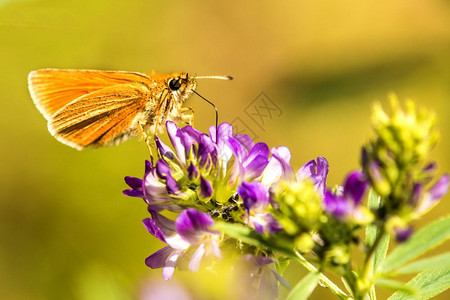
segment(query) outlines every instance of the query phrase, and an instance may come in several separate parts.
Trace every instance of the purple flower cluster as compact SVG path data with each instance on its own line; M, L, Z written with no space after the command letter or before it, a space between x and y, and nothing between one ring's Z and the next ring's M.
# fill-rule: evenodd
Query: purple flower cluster
M221 257L219 244L223 238L219 233L209 230L216 220L223 220L228 222L245 224L259 233L274 233L282 229L269 212L270 201L269 192L271 187L276 185L281 179L291 176L292 170L289 164L290 152L285 146L271 149L264 143L254 143L248 135L240 134L234 136L232 125L224 123L217 128L211 127L209 135L200 132L190 126L179 128L172 122L166 122L166 128L173 150L157 137L156 144L160 157L154 166L148 160L145 165L145 173L143 179L128 176L124 179L131 188L124 191L125 195L142 198L147 204L151 218L145 219L144 224L150 233L168 245L146 259L146 264L152 268L163 268L164 279L170 279L179 257L190 258L189 270L197 270L203 257L210 256ZM180 213L174 222L160 214L164 210Z
M373 221L374 216L361 204L371 182L363 171L353 171L346 178L343 185L327 190L328 161L322 157L309 161L295 173L290 164L291 154L287 147L270 148L264 143L255 143L247 134L234 135L231 124L223 123L217 128L211 127L208 135L188 126L180 128L170 121L165 124L172 148L156 137L156 142L159 158L155 164L146 161L144 178L128 177L124 178L130 189L124 190L125 195L141 198L146 202L151 217L143 221L147 231L167 245L145 259L150 268L163 268L163 276L167 281L181 261L187 261L189 270L197 271L205 259L220 259L222 255L221 245L239 241L214 230L215 221L219 221L240 224L248 227L258 234L274 243L280 241L292 243L294 248L314 250L318 257L328 257L337 244L343 249L349 249L355 230ZM426 192L421 184L415 186L413 201L419 212L426 210L447 192L450 178L446 174ZM246 261L265 262L256 264L254 268L267 268L262 273L273 274L264 280L281 280L269 264L278 262L270 249L257 249L248 246L240 255L247 257ZM395 229L400 239L407 239L411 232L410 228L399 228ZM163 215L163 211L179 213L173 221ZM311 246L299 245L294 243L308 242L308 235ZM334 261L348 261L334 257Z

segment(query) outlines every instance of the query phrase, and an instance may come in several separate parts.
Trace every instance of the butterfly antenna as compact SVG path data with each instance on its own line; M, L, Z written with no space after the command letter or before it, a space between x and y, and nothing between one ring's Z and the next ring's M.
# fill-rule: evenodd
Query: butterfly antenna
M210 76L192 76L196 79L211 79L228 80L232 80L233 78L232 76L226 75L212 75Z
M215 111L215 121L216 135L215 140L217 144L218 141L217 139L218 135L218 121L219 115L218 117L218 112L217 108L213 103L202 96L197 92L194 89L193 92L205 101L214 107Z

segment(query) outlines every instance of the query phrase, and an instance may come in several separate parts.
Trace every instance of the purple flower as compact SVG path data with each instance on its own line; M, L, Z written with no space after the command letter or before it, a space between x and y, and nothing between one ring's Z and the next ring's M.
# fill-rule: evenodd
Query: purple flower
M132 189L127 189L123 191L123 195L124 194L128 196L135 197L144 198L143 189L143 180L139 178L127 176L125 177L125 181L131 188Z
M209 229L214 223L213 219L208 215L193 209L187 209L180 213L176 220L175 225L178 234L187 242L192 246L197 246L197 249L194 253L189 263L189 269L196 272L199 268L201 260L205 256L213 255L218 258L221 258L221 252L219 248L220 234Z
M171 278L176 267L178 259L186 256L187 250L191 248L196 248L190 257L189 268L192 271L198 271L202 258L206 256L213 255L218 258L222 256L219 248L220 234L209 229L215 222L206 214L193 209L187 209L180 213L175 222L163 216L158 214L157 219L152 219L148 218L143 220L144 225L151 234L168 245L151 255L146 260L146 264L151 268L163 268L163 277L166 281Z
M201 199L206 199L211 197L212 195L213 190L210 182L203 177L201 175L200 180L200 195Z
M150 162L146 161L146 171L144 175L143 182L143 192L144 198L148 204L168 204L172 201L169 194L175 192L177 188L176 183L171 175L170 170L171 169L167 170L163 162L159 163L159 168L157 162L157 167L153 167Z
M166 125L167 132L170 140L175 149L176 156L180 161L182 165L186 166L186 157L188 157L192 146L195 140L187 133L182 131L177 127L175 123L168 121Z
M242 182L242 184L238 187L237 192L243 200L243 203L248 215L247 223L255 229L255 231L261 234L265 232L272 233L282 230L279 225L270 213L267 213L267 209L270 203L268 190L266 186L259 182Z
M247 183L249 182L244 182L238 187L237 191L243 200L244 206L247 211L251 209L265 210L268 206L269 202L269 194L266 186L261 183L257 182Z
M398 243L399 241L399 243L407 241L413 232L413 227L409 226L410 227L402 228L394 228L395 236Z
M449 181L450 177L447 173L439 178L435 184L427 191L423 193L423 185L417 185L414 190L413 197L419 200L415 202L420 202L416 208L416 212L422 214L426 212L430 209L448 192L449 185Z
M303 166L297 171L296 176L297 182L306 178L310 178L314 184L316 189L320 194L323 199L326 191L326 181L329 169L329 165L327 160L323 157L317 157L317 163L313 160L310 161Z
M269 161L267 166L262 175L261 182L267 186L271 186L277 183L281 179L288 179L293 173L292 168L289 163L291 158L290 152L288 148L283 146L276 148L272 148L271 152L272 156Z
M147 266L153 269L159 268L163 268L163 277L165 280L169 280L173 274L178 260L185 250L189 248L189 243L183 240L180 236L175 233L175 229L174 222L166 218L161 216L163 221L166 224L159 224L154 220L148 218L143 220L144 225L150 233L168 245L148 257L145 262ZM157 225L163 226L163 230Z
M158 160L156 166L156 171L160 179L164 179L166 182L166 189L169 194L174 194L179 193L180 189L176 181L173 177L169 165L163 160Z
M241 177L245 180L250 181L260 176L268 165L269 161L268 157L270 152L268 146L264 143L256 143L250 150L247 154L243 145L241 145L241 152L238 158L240 162Z
M337 220L342 221L346 219L351 214L356 211L360 203L367 188L367 182L364 177L364 174L360 171L354 171L348 175L345 181L342 192L334 193L330 191L325 191L324 205L325 211L329 214L335 217Z

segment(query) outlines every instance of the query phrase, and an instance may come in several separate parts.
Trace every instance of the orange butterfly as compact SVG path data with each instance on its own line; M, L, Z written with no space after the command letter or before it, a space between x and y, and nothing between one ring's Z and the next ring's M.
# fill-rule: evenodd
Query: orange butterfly
M233 79L229 76L189 76L185 73L175 73L167 75L153 73L147 74L135 72L83 70L43 69L30 72L28 79L28 83L31 96L36 106L48 122L48 128L50 132L56 139L65 144L80 150L88 146L107 146L117 144L127 139L131 136L141 134L146 138L145 132L152 131L156 134L159 125L167 120L192 124L193 120L193 108L182 108L185 101L195 92L197 78Z

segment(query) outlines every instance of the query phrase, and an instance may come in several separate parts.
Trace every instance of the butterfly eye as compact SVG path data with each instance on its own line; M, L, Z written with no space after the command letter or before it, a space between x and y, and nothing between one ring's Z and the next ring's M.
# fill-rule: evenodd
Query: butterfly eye
M178 90L181 86L181 82L180 78L176 78L174 79L170 79L168 83L169 87L172 91L174 91Z

